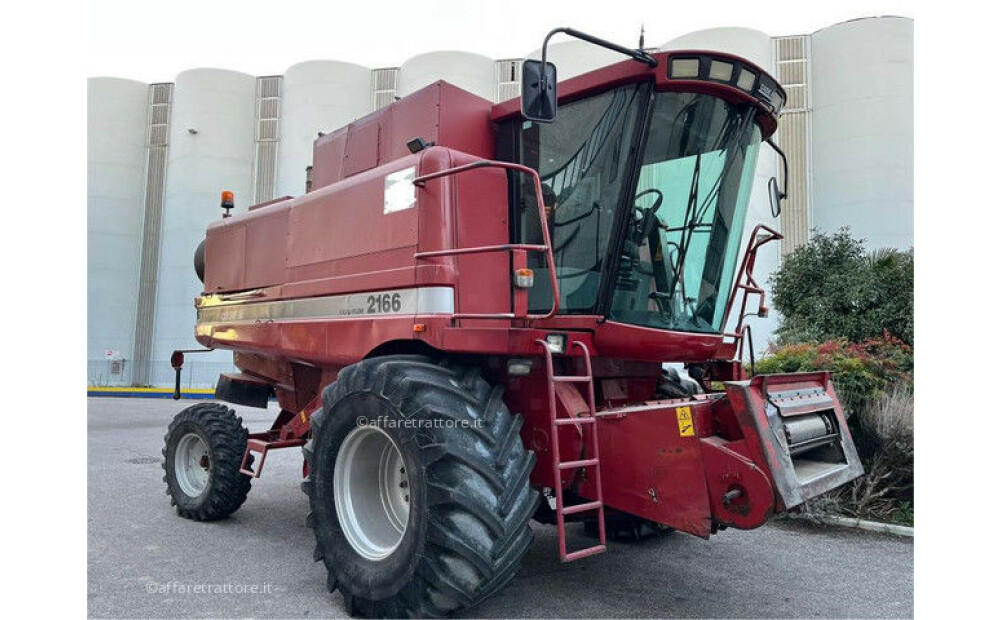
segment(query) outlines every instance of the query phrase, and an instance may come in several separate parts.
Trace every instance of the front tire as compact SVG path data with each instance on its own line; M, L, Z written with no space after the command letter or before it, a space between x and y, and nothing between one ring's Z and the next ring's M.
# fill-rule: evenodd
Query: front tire
M247 440L248 432L233 410L220 403L200 403L184 409L173 420L164 439L163 457L164 481L167 485L167 493L180 516L201 521L217 520L227 517L243 504L250 490L250 478L239 471Z
M310 475L303 485L312 507L307 522L314 530L317 543L314 559L323 561L328 573L327 588L341 590L349 614L371 617L443 616L476 604L511 581L534 537L528 523L538 504L538 494L528 484L535 456L524 449L519 434L521 420L508 412L499 387L491 388L476 368L446 365L421 356L388 356L366 360L344 369L323 394L323 409L312 416L312 439L304 449Z

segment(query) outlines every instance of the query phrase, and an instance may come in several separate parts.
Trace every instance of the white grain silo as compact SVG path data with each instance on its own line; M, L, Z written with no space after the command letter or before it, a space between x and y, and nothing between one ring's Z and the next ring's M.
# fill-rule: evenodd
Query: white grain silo
M312 164L312 146L319 132L328 133L372 111L371 70L362 66L344 62L321 60L298 63L290 67L283 76L281 105L280 136L278 155L276 196L301 194L305 192L305 168Z
M129 363L122 374L112 375L106 352L118 352L122 358L131 358L137 293L143 205L147 113L149 86L141 82L115 78L90 78L88 82L88 229L88 357L92 382L128 383Z
M493 102L495 95L494 70L494 60L482 55L467 52L451 51L438 51L417 55L407 60L400 66L397 81L397 96L404 97L438 80L443 80Z
M607 65L629 60L628 56L576 39L551 42L547 47L547 61L556 65L558 81L562 81ZM528 54L527 58L541 60L541 47Z
M680 50L695 50L718 51L734 54L755 63L769 73L775 75L772 38L767 34L753 29L730 27L723 27L692 32L674 39L660 46L661 51ZM752 231L757 224L764 224L780 232L780 220L772 216L767 188L769 179L778 173L778 158L769 146L762 144L759 151L755 179L747 214L746 226L741 245L741 254L738 260L742 260L742 252L748 245ZM771 295L767 280L780 264L780 242L773 242L762 247L759 251L754 273L757 280ZM773 311L769 317L748 319L753 330L755 350L759 353L764 352L780 320ZM756 301L752 301L749 307L753 311L756 307Z
M849 225L854 236L865 238L869 248L888 247L907 248L913 245L913 23L909 18L882 17L856 20L825 28L812 35L812 140L813 226L828 232Z
M195 313L192 300L203 291L193 269L193 254L204 237L207 224L221 217L220 192L228 189L235 193L237 213L246 211L252 194L252 175L255 147L255 111L256 77L238 72L215 69L195 69L180 73L175 80L162 224L151 381L158 385L170 381L169 356L174 349L199 348L194 338ZM231 353L221 351L191 359L192 363L203 364L210 362L224 363L231 359Z

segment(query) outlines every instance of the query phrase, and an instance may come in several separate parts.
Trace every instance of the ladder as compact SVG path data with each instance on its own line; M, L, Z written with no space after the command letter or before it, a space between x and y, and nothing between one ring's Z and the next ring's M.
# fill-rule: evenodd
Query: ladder
M587 345L579 341L574 341L570 344L581 349L586 375L555 375L552 351L544 340L535 341L542 346L545 355L552 456L553 483L555 488L556 511L560 558L562 562L569 562L606 551L606 535L597 432L595 398L591 357ZM567 553L565 516L596 510L600 544ZM562 471L593 467L597 500L569 506L564 505L561 477ZM557 418L556 383L586 383L588 413L577 417ZM589 458L566 461L561 461L558 429L570 425L581 428L584 443L589 435Z

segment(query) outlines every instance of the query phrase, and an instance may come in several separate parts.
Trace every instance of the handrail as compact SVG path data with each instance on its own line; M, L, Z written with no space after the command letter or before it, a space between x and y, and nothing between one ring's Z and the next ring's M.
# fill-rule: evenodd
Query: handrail
M537 208L540 220L543 239L543 245L527 244L510 244L421 252L414 253L414 258L418 260L435 257L462 255L506 251L536 251L545 253L553 299L552 309L546 314L528 314L518 318L515 313L475 314L454 314L454 318L467 319L506 319L523 318L527 320L543 320L553 317L559 310L559 290L550 235L546 221L544 201L540 178L537 171L524 165L490 160L481 160L476 162L422 175L413 179L413 184L418 187L424 187L427 181L476 169L492 167L506 169L530 175L533 180Z
M739 317L736 327L732 332L724 332L722 336L734 338L733 344L738 346L740 362L742 361L744 339L747 329L743 322L747 315L746 310L749 294L759 295L760 299L759 312L761 308L765 308L765 291L757 283L753 276L753 272L758 251L760 247L772 241L779 240L784 237L779 232L763 224L758 224L753 230L750 240L734 282L732 291L726 306L723 326L728 322L737 293L742 288L744 292L742 298ZM758 233L763 230L768 234L758 241Z

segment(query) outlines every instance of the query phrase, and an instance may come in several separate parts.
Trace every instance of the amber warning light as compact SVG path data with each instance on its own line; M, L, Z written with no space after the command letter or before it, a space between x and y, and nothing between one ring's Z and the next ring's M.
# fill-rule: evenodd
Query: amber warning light
M221 208L225 210L223 217L225 218L230 216L230 211L234 206L234 192L227 190L221 192Z

